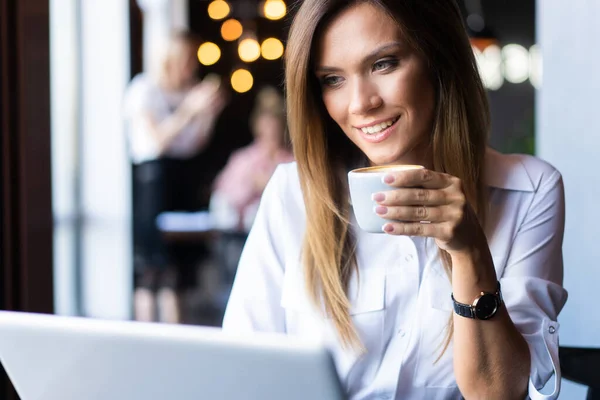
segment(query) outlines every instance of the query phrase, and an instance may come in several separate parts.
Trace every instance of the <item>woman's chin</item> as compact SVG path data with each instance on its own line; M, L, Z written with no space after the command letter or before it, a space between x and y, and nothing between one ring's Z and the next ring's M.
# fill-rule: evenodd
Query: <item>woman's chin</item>
M371 165L375 166L394 165L404 165L413 164L426 165L422 163L427 159L425 156L421 157L422 152L413 147L411 150L407 151L383 152L365 152L365 154L369 160ZM407 147L402 146L403 149Z
M397 164L402 164L404 163L400 162L398 157L383 156L376 156L370 157L367 155L372 166L381 166Z

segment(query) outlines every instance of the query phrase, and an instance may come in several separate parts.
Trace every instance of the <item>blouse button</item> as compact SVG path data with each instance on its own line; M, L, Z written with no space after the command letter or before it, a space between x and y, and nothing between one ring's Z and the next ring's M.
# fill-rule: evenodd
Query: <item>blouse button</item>
M550 326L549 328L549 332L550 334L554 334L556 332L556 328L554 326Z
M413 260L413 256L412 254L408 254L405 258L405 261L409 262Z

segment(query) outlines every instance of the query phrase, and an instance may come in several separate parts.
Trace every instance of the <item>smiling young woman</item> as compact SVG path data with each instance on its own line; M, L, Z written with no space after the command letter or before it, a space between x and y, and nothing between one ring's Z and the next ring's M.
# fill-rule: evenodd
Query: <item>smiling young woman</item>
M555 398L558 391L546 397L538 391L555 371L558 386L561 374L556 359L547 356L557 352L557 316L567 299L562 284L562 240L564 225L564 196L561 176L552 166L534 157L519 155L504 156L486 147L489 128L488 103L458 6L454 0L327 0L304 0L298 10L290 32L286 56L286 86L289 129L297 162L279 167L264 193L260 208L242 256L224 322L224 329L238 331L273 331L305 337L324 337L331 345L338 370L350 398L446 399L471 398L500 399ZM359 230L353 217L345 174L356 167L414 163L426 168L392 171L383 178L391 190L373 194L374 212L387 220L380 235Z

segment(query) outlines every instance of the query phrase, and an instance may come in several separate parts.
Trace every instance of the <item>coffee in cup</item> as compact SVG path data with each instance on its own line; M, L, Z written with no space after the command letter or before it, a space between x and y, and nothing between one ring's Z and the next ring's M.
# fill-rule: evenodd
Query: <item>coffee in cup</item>
M373 194L380 192L393 190L393 187L384 183L383 179L385 175L391 172L398 171L418 169L422 169L424 166L414 165L389 165L385 166L376 166L356 169L349 172L348 176L350 192L350 196L354 214L360 228L368 232L375 233L383 233L383 225L391 221L378 216L375 212L375 208L377 204L372 198Z

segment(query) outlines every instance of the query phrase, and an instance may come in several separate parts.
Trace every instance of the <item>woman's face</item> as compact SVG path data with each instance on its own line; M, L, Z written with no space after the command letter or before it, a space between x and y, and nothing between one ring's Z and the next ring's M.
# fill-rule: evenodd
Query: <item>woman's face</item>
M172 50L173 54L170 60L169 71L170 77L172 80L172 84L177 88L182 88L192 82L195 76L199 64L193 47L189 44L180 43Z
M262 114L256 119L254 126L254 132L256 139L262 143L271 147L276 148L281 145L284 131L284 127L280 119L272 115L266 114Z
M321 83L323 100L328 113L348 137L369 159L375 165L398 163L405 164L428 164L427 153L435 106L435 91L424 59L407 45L396 22L378 7L367 3L361 3L345 10L335 17L324 30L317 43L315 73Z

